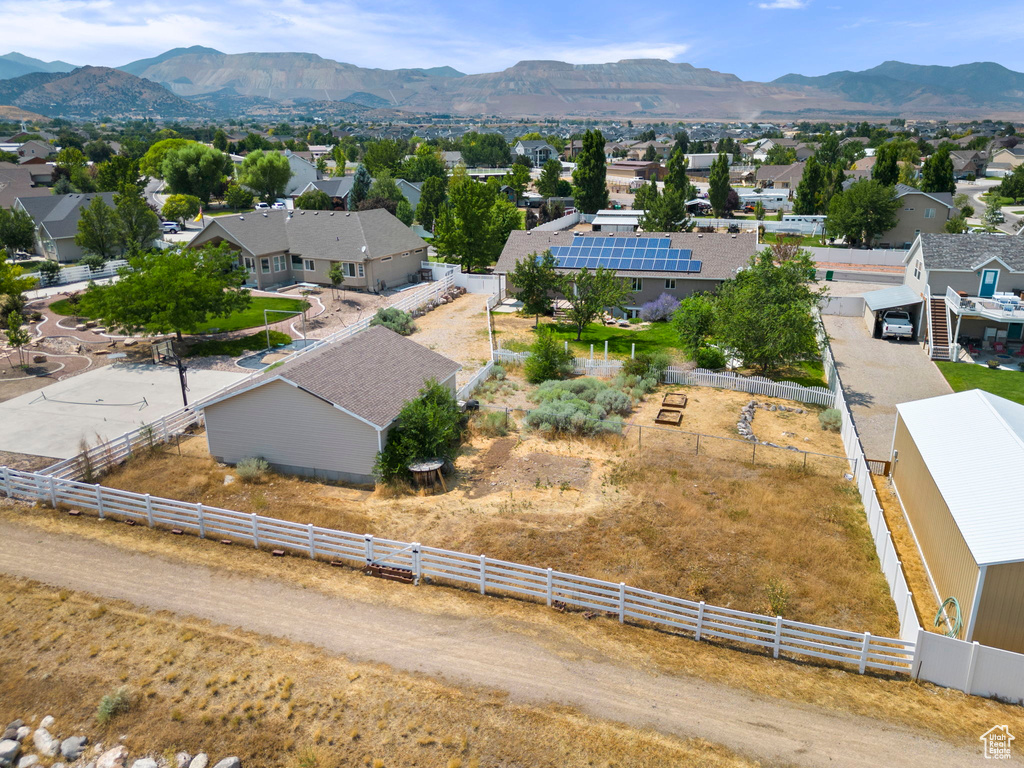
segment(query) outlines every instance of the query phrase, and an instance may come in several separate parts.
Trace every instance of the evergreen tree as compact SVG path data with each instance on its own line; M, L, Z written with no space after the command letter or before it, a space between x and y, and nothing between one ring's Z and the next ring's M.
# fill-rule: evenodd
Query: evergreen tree
M712 162L709 177L709 201L716 217L721 218L725 215L728 209L728 202L729 192L731 188L729 182L729 162L726 154L719 154L716 160Z
M677 148L673 152L668 161L664 181L666 189L672 188L680 192L685 200L693 199L693 191L687 173L688 162L684 152Z
M828 167L840 160L841 156L840 141L838 135L830 131L822 137L814 155L822 167Z
M356 169L354 176L353 185L348 196L349 210L356 210L358 205L367 198L372 181L370 174L364 165L359 164Z
M559 182L561 179L562 166L559 160L552 158L544 163L541 174L536 184L538 192L545 197L554 197L558 195L559 187Z
M921 191L926 192L955 192L955 183L952 162L948 148L940 147L933 155L926 160L922 170Z
M424 228L432 231L438 211L443 204L447 195L447 178L429 177L423 183L420 199L416 212L416 218Z
M794 203L793 213L800 215L808 215L820 213L821 200L824 183L824 177L821 166L815 156L810 156L805 165Z
M609 195L606 184L605 140L601 132L595 129L586 131L582 140L582 148L577 158L577 164L573 174L573 196L577 210L590 215L608 207Z
M884 144L876 150L876 161L872 169L872 179L886 186L893 186L898 182L899 174L898 159L896 149L892 144Z
M687 231L692 228L692 224L687 215L686 200L682 194L674 188L666 187L664 193L654 198L645 211L639 222L639 226L646 232L670 232Z

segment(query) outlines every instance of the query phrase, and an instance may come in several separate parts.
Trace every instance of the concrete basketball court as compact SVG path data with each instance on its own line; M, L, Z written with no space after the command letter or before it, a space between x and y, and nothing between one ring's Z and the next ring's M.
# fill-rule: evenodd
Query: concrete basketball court
M91 445L106 441L146 424L151 424L182 407L182 398L177 369L147 364L113 364L75 376L0 404L0 450L64 459L78 454L83 439ZM247 373L196 370L188 372L188 398L191 403L244 377Z

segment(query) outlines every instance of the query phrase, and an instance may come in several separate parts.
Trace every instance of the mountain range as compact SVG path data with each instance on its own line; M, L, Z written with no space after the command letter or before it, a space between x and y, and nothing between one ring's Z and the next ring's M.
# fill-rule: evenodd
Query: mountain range
M205 46L175 49L113 69L101 67L74 68L64 62L45 62L13 53L0 58L0 102L49 115L82 116L141 114L174 117L225 114L272 114L286 111L452 113L466 116L727 119L747 120L819 116L825 118L904 116L947 118L1024 116L1024 75L988 61L951 67L915 65L891 61L861 72L842 71L815 77L789 74L767 83L742 80L735 75L657 59L635 59L603 64L576 65L557 61L524 61L499 72L468 75L449 67L386 70L360 67L307 53L224 53ZM3 79L10 68L33 70Z

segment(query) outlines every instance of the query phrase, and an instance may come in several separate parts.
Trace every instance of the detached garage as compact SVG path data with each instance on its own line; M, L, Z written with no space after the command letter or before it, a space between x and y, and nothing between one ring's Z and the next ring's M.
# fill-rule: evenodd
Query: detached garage
M892 479L939 602L952 597L959 603L962 622L959 638L1019 653L1024 652L1024 430L1024 406L978 389L898 405L892 457Z
M881 338L882 320L885 313L891 311L906 311L910 316L914 331L914 338L918 338L922 327L922 312L925 301L910 288L904 285L864 293L863 298L865 303L864 318L866 325L873 338Z
M331 480L370 483L376 454L384 448L390 429L405 403L416 398L426 381L433 379L455 393L459 364L379 325L349 338L323 346L241 384L204 406L209 453L220 462L234 464L246 457L262 457L277 471Z

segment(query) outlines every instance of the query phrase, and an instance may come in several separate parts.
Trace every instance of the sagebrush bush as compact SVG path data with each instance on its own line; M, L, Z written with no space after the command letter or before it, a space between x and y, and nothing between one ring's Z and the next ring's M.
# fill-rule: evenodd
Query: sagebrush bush
M113 693L103 696L98 707L96 717L97 723L101 725L105 725L118 715L129 711L130 707L130 697L127 687L121 687Z
M634 405L633 398L625 393L616 389L610 387L598 393L594 400L594 404L598 405L607 413L612 413L622 415L628 414L632 409Z
M818 416L819 422L823 430L839 432L842 426L842 416L839 410L832 408L820 412Z
M584 435L592 435L606 432L621 433L622 418L617 416L605 418L607 414L601 406L577 398L549 400L530 411L523 421L529 427L545 433Z
M270 470L269 463L261 457L246 457L237 462L235 469L237 475L243 482L250 483L259 483L265 481Z
M720 348L709 346L704 346L697 350L694 356L694 361L698 368L713 370L724 368L727 365L725 355Z
M416 329L411 313L395 308L383 308L378 310L368 325L372 326L381 325L403 336L410 336Z
M479 411L473 421L473 425L479 434L489 437L505 437L509 432L509 417L505 411Z
M679 306L680 300L666 293L662 293L658 298L641 306L639 315L642 320L650 322L664 321L668 320Z
M651 378L645 378L640 375L635 375L620 373L613 381L613 385L620 390L629 394L637 402L643 399L643 397L653 391L658 385L658 380Z

